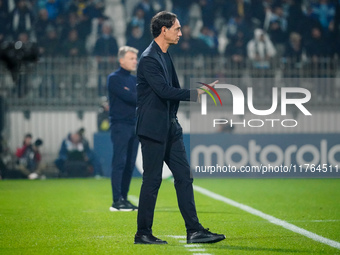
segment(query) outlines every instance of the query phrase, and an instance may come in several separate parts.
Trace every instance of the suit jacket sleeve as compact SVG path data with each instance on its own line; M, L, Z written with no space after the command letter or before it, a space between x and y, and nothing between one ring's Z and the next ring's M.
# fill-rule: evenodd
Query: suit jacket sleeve
M176 88L172 86L169 86L164 75L163 69L157 60L151 57L146 57L141 59L141 62L139 63L142 73L146 75L144 77L153 90L160 98L168 100L185 101L197 101L198 94L196 89L191 90L187 89Z

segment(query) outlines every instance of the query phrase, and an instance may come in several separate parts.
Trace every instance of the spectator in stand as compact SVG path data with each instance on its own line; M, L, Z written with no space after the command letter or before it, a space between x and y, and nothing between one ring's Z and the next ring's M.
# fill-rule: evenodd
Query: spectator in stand
M204 47L202 50L202 54L205 55L217 55L218 53L218 39L214 31L209 28L204 26L203 28L202 26L198 39L202 42L203 42Z
M302 36L303 40L304 41L309 40L312 38L311 33L312 35L312 30L314 27L318 27L320 30L321 32L323 29L321 23L316 19L312 17L311 12L312 14L312 9L308 7L306 13L298 23L297 29L296 33L297 32Z
M210 29L214 29L215 15L214 10L214 0L199 0L199 4L201 8L203 25L204 27L208 27Z
M89 25L86 25L83 21L82 23L80 19L77 14L78 13L72 12L68 14L68 22L64 22L60 38L63 40L65 40L68 36L70 31L73 30L77 30L78 35L79 39L80 39L85 42L86 38L88 34L91 29L91 27L85 27Z
M270 37L271 41L272 41L276 48L284 45L286 42L288 38L287 37L287 20L284 16L284 14L282 6L278 5L277 5L273 7L274 11L270 18L269 25L267 32Z
M259 84L259 89L255 90L254 94L258 93L257 96L269 95L271 92L272 81L265 78L273 78L274 74L274 71L271 63L273 59L276 54L276 50L273 44L265 32L261 29L255 29L254 34L254 38L248 42L247 47L247 54L249 59L251 60L252 64L251 76L254 78L260 78L261 80L254 81Z
M128 38L132 33L132 28L137 26L140 30L141 36L145 36L147 33L144 32L147 31L148 31L147 22L145 18L145 13L143 9L142 8L139 8L135 9L134 13L131 19L131 20L127 26L126 33L126 38Z
M151 20L155 13L152 4L151 5L150 0L140 0L140 1L136 6L134 10L134 14L137 9L142 9L144 12L145 26L149 31L150 25Z
M19 33L17 38L15 39L18 41L20 41L24 44L30 42L30 37L28 33L26 32L22 32L20 33Z
M139 56L147 47L150 43L150 39L146 36L145 37L145 33L143 34L139 26L134 26L133 28L132 26L131 34L128 36L126 45L137 49L138 51Z
M319 21L322 27L324 32L329 30L328 29L331 21L333 21L335 16L335 5L331 2L328 0L319 0L318 3L312 4L311 9L312 9L311 16L313 18L314 18Z
M286 44L285 46L284 57L290 59L292 63L301 64L302 52L301 34L295 33L294 32L290 34L289 40Z
M83 143L81 136L78 132L74 132L76 133L69 134L66 139L63 140L59 153L58 157L55 161L55 163L60 172L60 177L85 177L93 175L93 172L101 172L97 169L92 169L98 165L93 163L88 155L91 154L87 143Z
M79 26L78 25L79 22L78 17L76 13L70 13L66 16L66 20L65 21L65 16L61 15L59 15L57 19L59 19L58 21L58 25L60 32L60 38L62 41L66 41L69 33L72 29L78 30Z
M35 24L35 34L38 42L42 42L41 41L46 39L47 33L47 27L54 26L54 22L50 20L49 19L48 13L46 9L42 9L39 11L39 15L37 20Z
M79 18L83 13L83 12L87 5L87 0L71 0L68 10L69 13L75 13Z
M91 20L94 18L98 18L103 16L104 15L105 7L105 2L102 0L90 0L88 4L83 11L83 14L89 17L90 21Z
M60 41L61 42L65 40L67 38L63 38L60 36L64 36L66 31L66 29L65 31L67 24L66 26L66 21L67 15L63 13L58 15L55 21L55 26L58 37Z
M233 0L231 1L225 1L225 2L222 7L223 13L225 17L226 22L229 22L230 19L234 17L239 17L245 22L248 27L251 27L251 11L252 13L250 1L240 0Z
M243 39L244 41L247 42L252 38L252 31L249 27L249 23L246 23L243 17L238 14L233 14L231 18L229 20L227 24L227 38L232 41L238 38L241 31Z
M309 63L308 68L309 73L307 73L308 77L321 78L334 78L335 74L334 62L330 58L333 54L331 45L326 36L322 36L322 31L317 27L313 27L311 34L311 38L305 42L306 53L309 60L308 63ZM319 99L329 98L334 96L334 81L331 79L321 79L317 87L317 94Z
M6 0L0 0L0 24L4 24L0 26L0 43L4 41L8 35L8 24L9 14L8 5Z
M201 40L196 39L192 37L190 28L188 25L184 25L181 29L182 33L182 36L177 45L174 45L173 48L172 52L174 55L183 56L194 56L199 54L202 53L202 49L203 49L207 48L204 42Z
M330 42L331 52L331 54L333 58L334 54L337 54L338 57L340 57L340 24L336 25L336 22L334 21L333 20L330 24L328 33L327 34L328 41ZM340 3L339 4L340 6ZM340 13L340 10L339 11Z
M227 76L230 77L240 78L242 76L242 72L245 66L246 62L245 62L247 54L246 48L247 42L244 35L242 31L238 31L236 35L232 37L230 41L227 45L225 51L225 55L228 59L228 64L230 64L230 68L227 68L232 70L231 74Z
M289 35L292 32L298 32L299 23L305 18L305 15L302 10L302 0L291 0L291 2L288 10L287 23L287 31Z
M81 57L86 56L85 42L82 40L78 38L78 34L77 30L73 29L74 30L69 31L68 38L63 44L62 47L63 55L67 57Z
M203 41L192 37L191 32L189 25L185 25L181 27L182 36L177 45L173 45L173 47L169 49L170 53L177 56L181 58L181 65L184 70L194 70L194 56L205 53L208 54L209 49ZM183 84L189 88L190 88L190 79L193 76L187 73L183 75L184 80Z
M93 52L99 62L103 57L109 57L110 61L114 61L114 59L116 56L118 51L118 47L116 39L113 37L112 32L112 27L109 21L103 23L101 36L97 39Z
M307 57L309 57L312 61L313 62L318 62L319 58L326 57L328 57L332 55L331 48L330 50L328 39L324 36L322 36L322 32L318 27L314 27L311 32L311 38L307 40L305 40L305 45Z
M172 12L177 15L178 19L181 20L181 24L182 26L187 25L189 25L189 12L190 8L193 3L193 0L189 0L185 1L181 0L172 0Z
M55 56L60 55L59 40L57 32L55 28L56 27L50 26L46 28L46 36L43 37L39 42L39 51L42 56L50 57L54 57Z
M273 44L265 32L261 29L255 29L254 34L254 38L250 41L248 42L247 47L247 52L249 59L253 61L253 63L254 67L259 68L269 68L269 61L276 55L276 51Z
M262 0L252 0L251 3L251 8L252 18L251 18L253 25L253 27L260 28L260 27L262 28L264 23L265 17L265 5L264 7L265 2Z
M43 172L43 168L41 164L41 155L39 149L39 148L43 143L42 139L37 139L33 144L32 141L32 135L30 134L26 134L23 142L23 146L22 147L17 149L16 154L18 160L17 161L16 170L20 171L23 175L24 176L29 179L36 179L40 177Z
M105 94L106 77L110 71L117 55L118 49L117 41L112 34L112 27L109 21L103 23L102 28L102 32L101 36L97 40L93 52L93 54L96 58L98 65L98 70L99 74L98 79L98 96L104 96Z
M18 37L19 33L25 32L29 33L32 31L34 24L34 15L32 11L28 8L29 3L25 0L18 0L18 1L14 10L10 13L9 20L9 30L11 33L13 39Z
M48 13L48 19L54 21L58 15L62 12L63 7L62 5L62 1L58 0L47 0L45 6L46 9Z
M284 52L282 60L284 67L283 71L283 75L286 79L286 77L297 78L300 76L300 72L302 69L302 49L301 35L297 33L293 32L292 32L289 37L289 41L286 43ZM294 81L290 83L290 86L294 86L292 85L294 84L298 86Z

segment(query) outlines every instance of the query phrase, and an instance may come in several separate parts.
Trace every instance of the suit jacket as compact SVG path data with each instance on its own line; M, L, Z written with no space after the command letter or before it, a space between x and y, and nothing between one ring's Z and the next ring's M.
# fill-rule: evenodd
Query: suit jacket
M177 75L172 62L173 70L172 84L170 84L170 79L163 54L157 43L154 40L143 53L140 58L137 70L137 122L136 131L137 135L144 136L160 142L165 142L167 138L170 125L170 119L176 116L170 116L170 102L174 103L175 114L176 114L179 106L179 101L197 101L197 90L181 89L179 84Z

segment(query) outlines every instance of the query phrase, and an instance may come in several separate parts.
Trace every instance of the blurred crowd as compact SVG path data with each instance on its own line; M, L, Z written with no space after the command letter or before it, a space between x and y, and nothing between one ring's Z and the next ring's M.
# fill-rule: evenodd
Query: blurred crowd
M0 135L0 180L4 178L7 179L27 178L32 180L37 179L45 179L47 174L51 174L48 170L52 166L48 166L46 162L42 160L42 154L40 149L43 144L43 139L38 138L34 141L31 132L24 135L22 144L17 148L15 153L12 153L5 139ZM85 128L81 128L75 132L70 132L61 143L61 144L57 158L54 160L54 164L58 170L57 175L59 177L79 177L102 176L102 167L95 153L90 147L85 135Z
M252 59L267 58L277 55L300 58L302 53L311 58L322 57L331 57L339 54L340 48L339 22L340 18L340 0L232 0L228 1L218 0L144 0L134 1L122 0L122 4L125 8L124 20L122 24L126 24L123 42L130 46L137 48L141 53L152 40L149 30L151 18L156 12L167 8L176 14L181 23L183 36L179 43L173 50L174 54L195 56L199 54L208 55L224 54L236 61L241 58L248 58ZM95 55L99 62L102 57L114 58L118 51L117 39L114 35L113 26L117 20L113 14L109 15L105 14L106 5L111 4L109 0L0 0L0 23L6 26L0 25L0 42L6 40L15 41L19 40L23 42L34 41L38 43L41 56L57 56L78 57ZM219 47L221 38L227 38L226 47Z

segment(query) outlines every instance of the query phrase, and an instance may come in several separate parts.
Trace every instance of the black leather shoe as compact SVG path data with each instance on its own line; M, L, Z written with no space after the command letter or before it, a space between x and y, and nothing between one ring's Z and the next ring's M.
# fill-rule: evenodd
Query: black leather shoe
M226 238L225 235L221 234L218 234L210 232L209 229L205 229L190 233L187 234L187 243L215 243L225 239Z
M147 235L137 235L137 234L135 235L134 244L167 244L167 242L157 238L151 234Z

